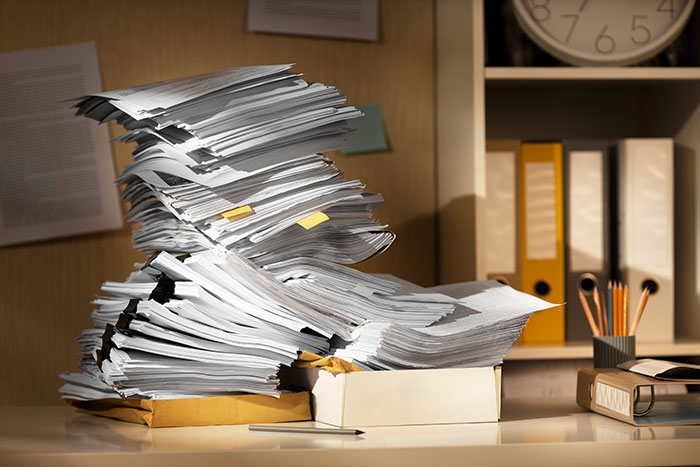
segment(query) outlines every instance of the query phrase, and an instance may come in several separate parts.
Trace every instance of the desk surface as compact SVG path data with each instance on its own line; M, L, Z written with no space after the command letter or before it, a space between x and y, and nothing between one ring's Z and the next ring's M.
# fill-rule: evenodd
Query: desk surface
M150 429L145 426L105 419L80 413L69 406L0 408L0 466L31 465L120 466L237 465L329 466L358 465L512 465L695 465L700 461L700 426L639 428L596 414L583 411L572 400L524 399L505 399L502 410L503 420L499 423L366 428L363 436L288 434L249 432L246 425ZM296 425L313 425L315 422L297 422Z

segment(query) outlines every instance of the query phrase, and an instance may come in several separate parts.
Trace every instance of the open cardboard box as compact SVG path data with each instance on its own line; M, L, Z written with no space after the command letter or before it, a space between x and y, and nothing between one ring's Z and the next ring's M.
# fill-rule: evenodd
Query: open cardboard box
M501 385L501 366L493 367L379 371L362 371L334 374L319 368L291 368L288 375L280 375L281 380L311 390L311 407L314 420L340 427L354 427L495 422L500 419Z

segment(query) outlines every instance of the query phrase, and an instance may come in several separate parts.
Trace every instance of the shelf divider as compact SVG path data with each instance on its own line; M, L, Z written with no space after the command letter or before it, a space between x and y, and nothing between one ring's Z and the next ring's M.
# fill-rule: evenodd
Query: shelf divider
M618 80L661 81L687 81L700 80L700 67L680 67L676 68L668 67L485 67L484 76L486 81L517 81L584 80Z
M582 359L593 358L592 342L569 342L562 345L514 345L505 356L506 361L522 360L569 359ZM696 356L700 355L700 340L690 339L677 339L673 342L643 343L636 343L636 353L638 358L653 357L667 357Z

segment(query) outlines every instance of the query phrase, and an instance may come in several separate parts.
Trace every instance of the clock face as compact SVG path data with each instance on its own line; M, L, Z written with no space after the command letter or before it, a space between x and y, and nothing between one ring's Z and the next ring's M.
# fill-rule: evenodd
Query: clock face
M520 25L534 42L559 59L576 65L623 65L635 63L653 56L668 46L684 27L695 4L695 0L513 0L514 11Z

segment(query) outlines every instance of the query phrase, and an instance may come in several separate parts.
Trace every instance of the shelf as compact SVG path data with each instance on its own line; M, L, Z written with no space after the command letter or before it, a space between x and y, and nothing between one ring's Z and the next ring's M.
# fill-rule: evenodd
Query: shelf
M505 357L505 361L522 360L533 360L592 359L593 355L592 343L573 342L561 345L514 345ZM671 343L637 343L636 348L637 357L668 357L691 356L700 356L700 340L683 340L679 339Z
M484 76L487 82L492 81L541 81L566 80L570 81L591 80L665 81L687 81L700 80L700 67L673 68L669 67L485 67Z

